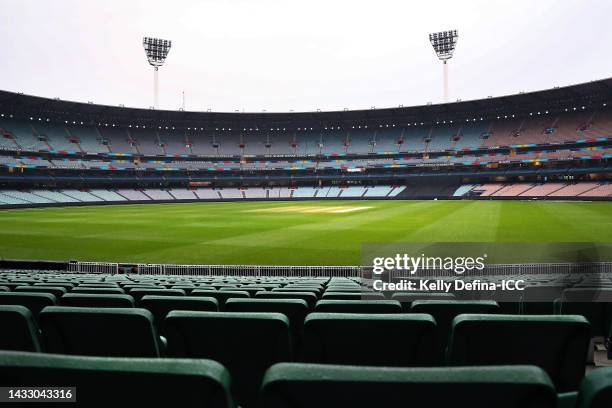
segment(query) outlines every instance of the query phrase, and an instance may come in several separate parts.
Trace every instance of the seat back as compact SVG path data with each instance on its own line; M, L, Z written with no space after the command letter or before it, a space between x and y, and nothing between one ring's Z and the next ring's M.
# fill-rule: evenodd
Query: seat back
M551 381L543 370L532 366L408 368L370 367L285 363L276 365L269 369L263 381L260 407L265 408L296 408L315 407L319 408L360 407L394 408L407 406L414 407L529 408L552 408L556 406L556 394Z
M282 313L288 318L293 348L296 353L301 349L301 341L303 333L303 328L304 320L308 312L308 305L305 300L299 299L263 299L259 298L249 299L239 299L231 298L226 301L225 307L225 311L230 312L263 312Z
M547 372L560 392L575 391L584 375L586 358L591 336L590 325L584 317L568 315L564 316L542 315L525 316L505 315L463 314L454 318L449 341L447 360L450 365L488 365L511 364L527 364L539 366Z
M173 310L208 311L218 311L219 302L214 298L199 296L165 296L145 295L140 302L140 307L147 309L152 313L157 327L162 331L164 320L168 313Z
M575 408L609 408L612 404L612 367L602 367L592 371L585 377L581 384Z
M232 291L211 291L199 289L196 289L191 292L191 296L198 296L211 297L217 300L219 305L219 310L224 310L224 306L227 299L232 298L251 298L249 292L236 290Z
M131 295L121 294L101 294L79 293L70 292L59 298L59 306L86 307L99 307L130 308L135 306L135 301Z
M419 300L455 300L456 298L454 294L450 293L440 293L420 292L412 293L396 292L391 295L391 299L396 300L400 302L405 313L410 312L412 302Z
M81 407L165 407L178 406L192 408L200 407L221 408L235 408L230 392L231 385L229 373L223 366L216 362L208 360L191 360L148 358L108 358L58 355L34 353L0 351L0 383L17 387L76 387L76 404ZM72 405L60 402L57 406ZM51 404L43 404L47 406L56 406Z
M141 288L134 288L129 290L129 294L134 297L137 302L143 297L147 295L166 296L185 296L185 291L181 289L167 289L163 288L157 289L145 288L147 289Z
M437 363L435 353L437 349L435 343L436 323L430 315L420 314L355 314L333 313L311 313L306 318L304 326L304 360L312 363L393 366L427 366Z
M0 339L0 350L9 350L37 352L41 351L41 345L37 326L29 309L24 306L16 305L0 305L0 325L2 332Z
M159 357L159 349L157 332L153 324L153 317L150 312L144 309L132 308L97 308L50 306L40 312L39 320L46 352L63 354L117 357Z
M36 293L14 292L0 292L0 304L5 305L21 305L26 307L31 311L36 319L41 310L48 306L56 305L56 299L55 295L48 293Z
M309 310L313 310L317 300L317 295L312 292L285 292L265 291L261 291L256 293L255 297L263 299L301 299L307 302Z
M165 323L165 332L168 343L168 355L173 357L196 358L208 358L219 362L229 369L235 385L235 394L239 405L248 407L256 404L259 389L265 370L276 362L291 361L292 357L289 330L289 321L285 315L278 313L247 313L173 311L168 314Z
M425 313L433 316L437 325L438 354L440 361L443 361L448 343L452 321L457 315L469 313L485 314L496 313L498 309L498 304L494 301L485 301L439 300L417 300L412 302L410 311L413 313Z
M117 287L95 287L87 286L83 287L79 286L72 289L69 293L95 294L125 294L124 289Z
M57 297L61 296L67 292L66 288L59 286L19 286L14 289L15 292L42 293L47 293L52 294Z
M315 308L315 312L330 313L376 313L380 314L391 313L401 313L402 309L401 305L398 301L390 300L330 300L324 299L317 302Z

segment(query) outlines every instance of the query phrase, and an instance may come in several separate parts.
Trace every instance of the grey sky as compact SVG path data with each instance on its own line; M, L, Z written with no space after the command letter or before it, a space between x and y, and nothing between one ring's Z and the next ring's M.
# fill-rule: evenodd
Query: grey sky
M187 110L244 111L305 111L417 105L442 100L442 67L428 41L428 32L458 28L459 44L450 65L450 99L470 99L542 89L605 78L612 74L612 31L609 27L612 5L610 0L520 0L404 1L376 0L367 1L299 0L186 0L182 1L124 0L0 0L0 88L43 96L116 105L147 107L152 104L152 68L147 65L141 41L144 34L174 40L166 65L160 71L160 108L177 109L181 106L181 91L185 90Z

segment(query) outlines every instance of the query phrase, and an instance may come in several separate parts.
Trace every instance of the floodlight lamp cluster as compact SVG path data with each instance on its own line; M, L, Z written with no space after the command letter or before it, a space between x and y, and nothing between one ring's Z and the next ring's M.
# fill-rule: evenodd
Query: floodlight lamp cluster
M145 37L143 39L143 45L149 64L156 68L156 69L164 64L166 58L172 45L172 41L157 38Z
M448 30L450 31L445 31L429 34L429 38L432 45L439 59L445 61L452 58L456 45L458 37L458 33L457 30Z

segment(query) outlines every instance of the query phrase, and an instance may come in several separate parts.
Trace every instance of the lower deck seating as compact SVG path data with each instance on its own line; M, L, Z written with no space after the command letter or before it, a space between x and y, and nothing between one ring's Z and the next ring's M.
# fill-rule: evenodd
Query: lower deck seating
M135 369L144 360L175 362L188 357L194 362L210 358L223 365L232 381L229 392L242 407L273 406L277 407L398 406L409 403L418 406L555 406L544 400L531 400L539 385L527 392L523 381L538 370L562 408L611 406L612 397L606 389L612 387L612 374L606 374L604 353L600 348L596 367L588 365L587 355L592 335L602 333L599 325L612 322L612 315L604 314L608 302L584 302L585 299L601 300L612 280L607 274L562 277L538 275L531 278L550 300L546 309L559 315L527 315L540 309L522 304L514 308L517 315L503 315L495 301L463 301L446 298L423 300L418 293L402 306L387 293L386 300L325 300L325 294L362 294L368 291L367 284L358 278L251 276L197 276L0 272L0 349L37 350L32 361L43 361L47 369L61 361L70 361L73 368L92 370L86 361L131 361ZM23 384L23 377L13 376L9 382L2 360L7 351L0 351L0 384ZM175 400L177 405L187 406L204 391L200 389ZM293 367L272 381L268 381L278 367ZM572 289L557 290L561 280L571 282ZM463 388L473 387L473 400L468 402ZM141 374L136 378L120 377L129 383L140 381ZM67 385L54 377L46 383ZM497 396L487 394L498 385ZM83 406L97 406L86 398ZM45 371L46 375L60 376L59 372ZM127 366L115 365L120 372Z

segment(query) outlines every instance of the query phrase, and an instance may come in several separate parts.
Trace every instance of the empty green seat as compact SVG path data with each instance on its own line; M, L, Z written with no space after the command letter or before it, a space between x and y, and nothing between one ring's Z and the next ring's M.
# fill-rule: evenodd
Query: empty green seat
M612 406L612 367L602 367L591 371L584 379L580 387L575 408L608 408Z
M158 328L162 329L164 320L169 312L173 310L209 311L218 311L219 302L214 298L199 296L165 296L145 295L140 302L140 307L144 308L150 311L153 315Z
M327 291L323 293L322 298L324 300L359 300L363 299L364 294L360 292L331 292Z
M434 408L460 407L479 408L555 408L556 394L551 381L544 371L537 367L525 366L413 368L369 367L283 363L274 366L268 370L263 381L260 408L336 408L340 407L365 408L429 407ZM363 352L374 352L364 347Z
M130 289L129 294L134 297L137 302L143 297L147 295L166 296L184 296L186 291L179 289L167 289L163 288L157 289L147 289L133 288L135 289Z
M226 300L230 298L251 298L249 292L245 291L209 291L198 289L191 291L191 296L199 296L210 297L214 298L218 301L219 305L219 310L223 310Z
M401 305L398 301L390 300L330 300L324 299L317 302L315 308L315 312L330 313L401 313L402 309Z
M317 295L312 292L285 292L265 291L261 291L256 293L255 297L265 299L300 299L306 301L310 310L313 310L315 305L317 301Z
M46 351L52 353L78 355L118 357L159 357L159 339L153 323L153 315L145 309L131 308L97 308L50 306L41 311L39 316L40 326Z
M177 406L189 408L235 408L230 392L231 383L228 371L219 363L208 360L196 360L145 358L117 358L72 356L18 352L0 352L0 384L18 387L64 387L68 386L76 387L76 403L45 403L40 406L70 406L103 408L112 407L172 407ZM9 405L22 406L14 403Z
M80 287L81 286L71 289L70 293L96 294L125 294L125 292L122 288L116 287Z
M275 288L271 290L274 292L310 292L315 293L317 297L320 297L322 292L323 292L323 289L319 287L306 286L304 287L289 287Z
M473 365L527 364L539 366L549 374L559 392L575 391L584 375L586 358L591 336L590 324L583 316L555 316L551 315L531 316L472 314L463 314L454 318L448 348L447 360L449 364L457 366Z
M70 292L62 296L59 300L59 306L86 307L111 307L115 308L120 307L125 307L129 308L135 306L134 298L130 295L124 294L101 294L79 293Z
M41 347L38 330L32 314L29 309L24 306L16 305L0 305L0 329L2 333L0 336L0 350L7 350L30 351L34 352L41 351Z
M224 292L228 291L232 292L237 290L242 291L249 293L250 296L254 296L256 292L268 290L266 288L260 287L245 287L243 286L237 289L233 287L222 287L217 290L220 292Z
M15 292L42 293L47 293L52 294L57 297L60 297L68 291L64 287L56 286L19 286L14 289Z
M292 343L296 352L301 348L301 340L303 332L303 326L304 320L308 312L308 306L305 300L299 299L263 299L259 298L249 299L230 298L226 302L225 307L225 311L230 312L267 312L282 313L287 317L289 321Z
M413 313L425 313L433 316L437 325L438 353L440 361L443 361L448 343L448 339L453 319L458 315L468 313L485 314L496 313L498 309L498 304L494 301L473 301L451 300L417 300L412 302L410 311Z
M610 328L612 321L612 289L596 288L574 288L564 290L560 298L555 303L555 314L572 314L584 316L591 324L593 336L599 336L608 337L610 332Z
M315 363L393 366L427 366L437 363L435 353L436 349L436 322L430 315L420 314L355 314L333 313L311 313L306 318L304 325L304 361Z
M419 300L455 300L455 295L451 293L442 293L420 292L408 293L400 292L396 292L391 295L391 299L394 300L399 301L401 304L404 312L409 313L412 302Z
M206 358L220 362L230 371L235 387L235 394L239 405L249 407L256 406L258 393L265 370L277 362L291 361L292 357L289 329L289 321L285 315L278 313L250 313L171 311L165 320L165 334L168 341L168 355L173 357L196 358Z
M40 287L38 286L51 287L62 287L68 291L74 288L75 284L70 282L38 282L40 283L35 283L31 286Z
M44 307L51 306L56 304L56 298L53 294L47 293L37 293L15 292L0 292L0 304L5 305L21 305L26 307L31 311L35 318L37 317L39 313Z

